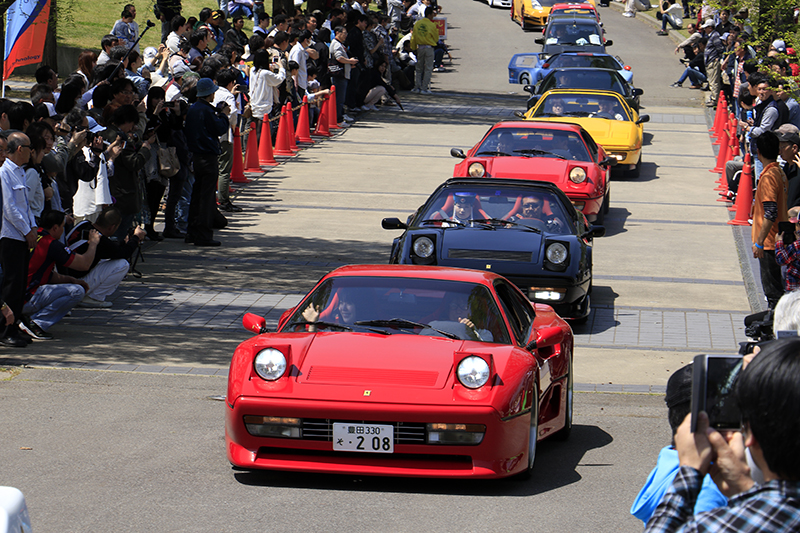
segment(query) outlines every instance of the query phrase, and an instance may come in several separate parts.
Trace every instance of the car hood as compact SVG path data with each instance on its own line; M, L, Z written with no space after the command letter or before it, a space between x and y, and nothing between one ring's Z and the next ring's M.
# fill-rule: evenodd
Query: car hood
M556 120L560 122L569 122L578 124L588 131L596 143L606 148L610 146L641 147L641 137L638 131L640 126L630 121L622 121L599 118L565 117L558 117ZM534 117L538 120L547 120L547 118Z
M495 178L532 179L554 183L561 183L567 178L566 170L568 165L567 160L551 157L495 157L490 159L475 158L476 161L480 161L485 164L488 176ZM470 161L465 167L469 167Z
M390 335L380 335L369 333L353 333L321 332L316 334L299 367L298 383L350 386L357 385L369 387L380 385L398 386L414 388L441 389L448 383L454 362L454 353L461 350L466 341L418 335L397 333Z
M529 266L531 262L540 263L540 251L543 235L537 232L512 229L497 229L493 230L474 228L451 228L443 231L442 240L440 251L442 264L458 267L495 270L500 274L506 273L502 266L517 262ZM497 261L497 269L491 265Z

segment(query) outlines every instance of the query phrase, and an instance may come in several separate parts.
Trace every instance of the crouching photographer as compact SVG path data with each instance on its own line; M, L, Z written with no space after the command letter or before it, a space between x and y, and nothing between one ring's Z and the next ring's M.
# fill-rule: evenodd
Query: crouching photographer
M736 402L740 411L741 431L717 431L710 428L708 416L703 411L698 415L696 432L691 432L691 416L687 416L675 434L675 447L678 452L680 468L670 488L646 526L645 532L699 531L776 532L792 532L800 530L800 457L797 453L800 444L800 339L778 339L766 346L739 374L735 388ZM701 487L703 476L709 472L718 487L729 499L729 505L693 515L693 507ZM746 458L746 449L763 475L764 483L756 483L750 473Z
M67 236L67 245L75 254L81 254L88 249L91 230L97 230L101 235L94 258L88 269L84 270L68 269L67 274L86 282L91 289L87 292L79 306L104 308L111 307L112 303L106 300L117 288L129 270L131 257L136 253L147 232L137 226L132 232L126 232L125 240L112 240L124 218L119 209L114 205L103 210L94 222L85 220L76 225Z

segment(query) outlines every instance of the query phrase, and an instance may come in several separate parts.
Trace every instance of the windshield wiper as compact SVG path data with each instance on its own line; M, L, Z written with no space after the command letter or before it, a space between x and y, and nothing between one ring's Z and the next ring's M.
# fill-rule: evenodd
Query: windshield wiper
M522 149L513 151L516 152L521 153L529 155L550 155L562 159L567 159L567 158L559 154L552 152L544 150L536 149Z
M329 322L321 321L314 322L308 321L295 321L288 324L288 326L301 325L313 325L317 327L323 327L339 329L346 331L351 331L354 329L351 327L346 325Z
M482 151L477 153L476 152L476 156L484 155L505 156L510 156L510 154L504 152L498 151Z
M431 223L441 223L445 222L457 225L463 227L467 225L463 223L462 222L451 219L447 219L441 218L443 219L426 219L421 221L420 224Z
M520 227L525 228L534 232L541 234L542 232L540 229L523 224L511 221L501 219L493 218L488 219L481 219L481 221L486 222L492 222L505 225L511 225Z
M395 327L402 328L414 328L431 329L444 336L453 339L461 339L458 335L431 327L430 325L399 318L394 318L390 319L379 320L357 321L354 325L375 326Z
M316 322L302 321L297 321L289 324L289 326L296 325L314 325L318 327L323 327L336 328L341 329L345 331L353 331L352 327L346 325L333 323L329 322L320 321ZM371 332L384 335L390 335L392 334L383 330L369 328L363 328ZM362 325L357 322L353 325Z

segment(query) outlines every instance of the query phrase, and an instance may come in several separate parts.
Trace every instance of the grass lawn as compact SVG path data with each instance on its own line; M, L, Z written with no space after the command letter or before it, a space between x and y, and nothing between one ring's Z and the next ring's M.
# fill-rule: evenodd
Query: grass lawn
M70 6L69 13L65 13L59 18L58 35L59 45L85 49L100 50L100 41L104 35L110 32L114 24L119 18L124 6L131 2L137 9L136 20L142 32L148 18L157 24L147 32L140 43L140 51L149 46L156 46L160 43L161 31L161 22L155 19L152 10L153 0L144 2L124 0L61 0L59 6ZM185 17L197 16L202 8L207 7L214 9L219 8L216 0L205 1L201 0L182 0L183 9L181 14ZM249 35L252 31L252 20L245 19L244 31Z

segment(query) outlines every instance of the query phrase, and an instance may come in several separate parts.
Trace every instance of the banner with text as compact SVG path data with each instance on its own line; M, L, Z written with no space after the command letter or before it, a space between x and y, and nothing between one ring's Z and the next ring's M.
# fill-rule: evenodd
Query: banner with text
M3 81L8 79L15 68L41 62L49 18L50 6L50 0L17 0L9 8L6 14L7 19L5 33L5 52L3 74Z

